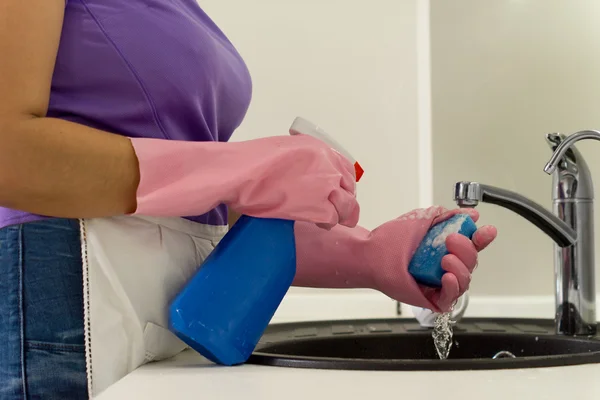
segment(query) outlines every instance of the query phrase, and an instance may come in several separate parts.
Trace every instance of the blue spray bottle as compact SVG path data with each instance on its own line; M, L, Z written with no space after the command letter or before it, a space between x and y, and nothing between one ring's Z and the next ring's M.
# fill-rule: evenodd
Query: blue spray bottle
M266 219L242 216L215 248L196 273L170 305L170 330L194 350L213 362L224 365L234 365L244 363L252 353L292 283L296 272L296 254L294 232L294 221L278 219ZM344 149L319 127L302 118L296 118L290 129L290 134L306 134L320 139L345 156L355 164L358 182L362 173L360 166Z

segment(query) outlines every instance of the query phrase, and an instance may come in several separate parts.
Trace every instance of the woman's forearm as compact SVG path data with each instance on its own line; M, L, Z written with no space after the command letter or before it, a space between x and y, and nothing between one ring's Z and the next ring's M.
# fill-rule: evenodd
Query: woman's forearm
M359 226L351 228L338 225L328 231L320 228L314 224L302 222L295 222L295 231L296 250L297 260L297 269L293 285L302 287L325 288L373 288L372 274L365 259L365 249L371 233L366 229Z
M136 156L130 141L127 137L101 131L78 124L54 118L24 117L19 119L0 121L0 206L48 216L68 218L87 218L119 215L134 212L136 207L136 190L140 179Z
M46 118L50 96L51 83L59 45L65 6L65 0L34 0L26 3L18 1L0 2L0 128L0 206L56 217L96 217L118 215L134 211L136 207L136 193L139 175L135 153L128 138L62 120Z

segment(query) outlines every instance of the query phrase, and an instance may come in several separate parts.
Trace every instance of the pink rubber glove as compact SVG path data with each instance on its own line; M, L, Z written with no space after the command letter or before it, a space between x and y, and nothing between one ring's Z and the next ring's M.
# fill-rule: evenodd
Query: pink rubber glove
M178 216L201 215L220 204L225 204L238 213L256 217L278 218L315 223L328 229L339 223L351 227L356 226L359 215L359 206L356 200L354 166L341 155L317 139L305 135L272 137L242 142L222 143L216 142L193 142L131 138L139 163L141 177L137 192L137 208L135 214L155 216Z
M449 235L445 241L449 254L442 259L442 268L447 271L442 277L442 287L438 289L430 288L419 285L408 272L408 266L413 255L426 234L432 226L445 220L458 213L468 213L476 222L480 216L475 209L449 210L439 207L433 207L428 209L418 209L386 223L370 232L362 227L348 228L339 226L329 231L324 231L309 223L296 223L295 230L297 253L297 272L294 282L295 286L330 288L369 288L378 290L400 302L441 312L449 311L453 304L469 287L472 273L477 264L478 253L490 244L498 234L493 226L480 227L475 233L472 241L460 234Z

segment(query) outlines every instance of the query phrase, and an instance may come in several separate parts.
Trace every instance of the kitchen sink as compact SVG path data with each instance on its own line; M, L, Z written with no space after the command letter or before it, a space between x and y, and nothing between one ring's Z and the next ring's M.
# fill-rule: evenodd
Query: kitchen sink
M345 320L273 324L269 326L248 362L250 364L303 368L357 370L453 370L529 368L600 363L600 336L582 337L555 335L555 321L539 319L496 319L481 318L463 319L454 326L453 344L448 359L440 360L435 349L430 329L421 327L415 320L393 319Z

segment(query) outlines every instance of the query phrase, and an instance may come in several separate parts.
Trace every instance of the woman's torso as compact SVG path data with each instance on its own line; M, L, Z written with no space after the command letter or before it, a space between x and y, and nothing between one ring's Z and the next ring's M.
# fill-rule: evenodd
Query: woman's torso
M63 30L52 83L48 117L60 118L126 136L195 141L227 141L244 118L251 98L251 80L243 60L225 36L201 9L195 0L67 0ZM35 220L41 217L22 212L0 208L0 227ZM227 225L226 206L220 206L201 216L188 216L191 220L211 225Z

